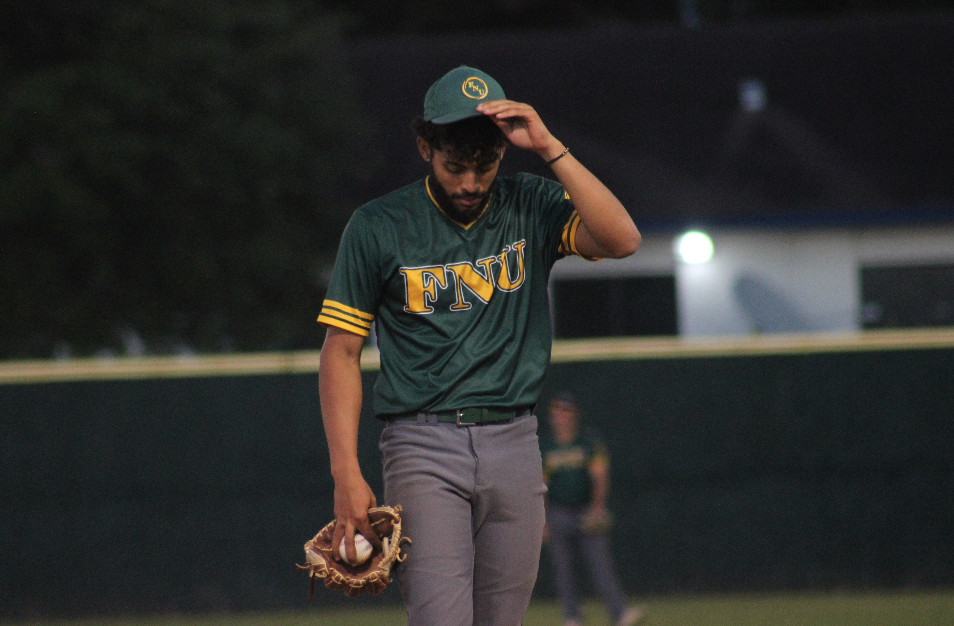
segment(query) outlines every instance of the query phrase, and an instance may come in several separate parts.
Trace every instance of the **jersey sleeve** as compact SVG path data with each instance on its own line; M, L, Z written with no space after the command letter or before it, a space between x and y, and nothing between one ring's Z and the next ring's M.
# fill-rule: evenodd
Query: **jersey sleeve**
M562 228L560 244L558 248L558 252L561 257L566 256L575 255L590 261L595 261L602 260L601 257L589 257L580 253L576 246L576 236L582 220L576 210L573 210L569 218Z
M547 244L548 259L551 264L560 258L572 255L576 255L589 260L600 260L582 255L577 248L576 239L581 222L581 218L574 208L570 196L558 182L541 177L535 177L535 203L539 206L541 223L545 240Z
M601 440L597 439L593 445L592 458L591 462L599 462L609 464L609 450L605 443Z
M590 463L599 461L608 463L610 455L608 447L600 432L592 426L587 424L583 429L583 438L587 443L589 449L590 459Z
M330 283L317 321L327 327L336 327L365 337L369 335L372 323L375 319L381 288L380 268L373 228L366 213L359 209L352 217L343 233Z

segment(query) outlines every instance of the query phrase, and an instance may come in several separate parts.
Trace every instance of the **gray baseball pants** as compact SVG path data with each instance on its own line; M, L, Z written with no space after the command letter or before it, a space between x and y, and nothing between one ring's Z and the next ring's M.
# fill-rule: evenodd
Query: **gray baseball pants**
M545 515L541 456L537 436L537 417L529 415L501 423L465 427L432 421L395 421L384 427L379 446L383 456L386 504L402 506L402 530L413 541L402 549L407 559L395 569L408 614L408 626L519 626L527 610L538 569Z
M577 576L579 572L573 565L574 555L578 548L585 562L595 589L603 601L614 623L620 620L626 608L624 595L614 571L608 534L588 535L580 531L581 519L586 507L564 507L553 505L548 508L549 549L554 568L554 578L564 614L567 620L583 620L577 588Z

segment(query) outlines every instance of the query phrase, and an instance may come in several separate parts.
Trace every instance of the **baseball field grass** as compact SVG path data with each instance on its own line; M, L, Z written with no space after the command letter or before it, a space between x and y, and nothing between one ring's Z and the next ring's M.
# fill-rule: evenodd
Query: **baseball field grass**
M648 618L642 623L647 626L954 626L954 591L911 591L913 592L775 594L683 597L671 596L632 600L648 609ZM4 626L385 626L405 624L405 614L401 606L356 607L352 608L314 608L289 612L152 616L132 618L0 622ZM562 626L563 622L558 606L553 600L533 602L524 622L523 626ZM588 626L609 626L609 619L599 603L591 601L584 604L585 622Z

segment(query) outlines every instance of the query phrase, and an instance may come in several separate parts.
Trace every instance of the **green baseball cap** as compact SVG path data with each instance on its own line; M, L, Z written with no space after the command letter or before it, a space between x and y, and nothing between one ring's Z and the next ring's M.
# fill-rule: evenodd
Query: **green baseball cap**
M505 95L499 83L487 74L477 69L465 66L461 66L444 75L429 88L425 97L423 119L437 124L445 124L480 115L476 108L481 102L504 99Z

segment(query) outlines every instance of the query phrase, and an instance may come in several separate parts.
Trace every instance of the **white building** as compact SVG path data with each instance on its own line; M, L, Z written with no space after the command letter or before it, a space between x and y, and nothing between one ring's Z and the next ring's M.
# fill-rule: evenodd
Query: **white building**
M552 287L558 290L561 282L577 279L624 279L673 276L678 335L688 338L763 333L802 332L849 332L861 330L866 324L877 326L885 313L882 302L864 300L862 291L863 273L878 268L896 268L895 281L905 281L911 274L904 271L935 267L954 278L954 225L904 227L862 227L854 229L792 229L747 228L743 230L720 229L708 231L714 247L710 261L691 264L678 259L674 244L679 234L645 236L641 248L631 258L593 263L577 258L564 259L553 268ZM934 325L950 325L954 319L954 291L939 294L936 289L928 302L907 302L912 309L927 308L922 316ZM554 314L559 318L559 301Z

